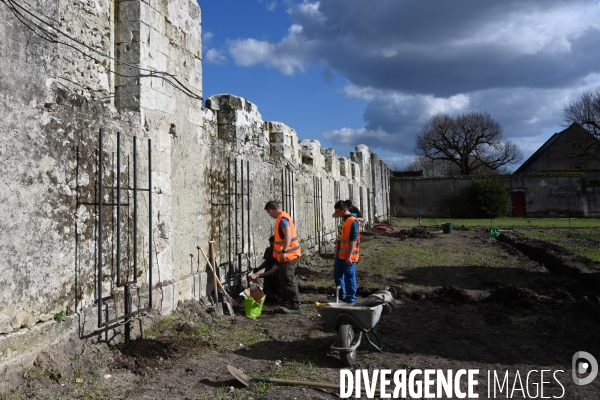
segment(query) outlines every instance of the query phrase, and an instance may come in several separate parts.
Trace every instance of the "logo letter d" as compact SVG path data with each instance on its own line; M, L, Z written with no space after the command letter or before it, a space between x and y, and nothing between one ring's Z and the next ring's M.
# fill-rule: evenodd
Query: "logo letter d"
M573 355L572 362L572 376L575 384L580 385L586 385L592 382L596 377L598 373L598 365L597 361L591 354L584 351L579 351ZM578 369L577 360L580 359L585 359L591 367L590 373L587 377L583 378L578 378ZM586 365L585 368L581 373L588 369Z

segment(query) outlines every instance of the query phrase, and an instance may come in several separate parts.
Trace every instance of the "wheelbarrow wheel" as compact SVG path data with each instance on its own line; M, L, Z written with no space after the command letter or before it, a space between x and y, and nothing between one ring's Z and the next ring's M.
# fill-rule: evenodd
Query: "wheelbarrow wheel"
M352 325L348 324L341 324L338 329L338 346L344 348L350 348L354 339L354 331ZM351 366L355 363L356 359L356 350L350 352L340 352L340 358L343 364L347 366Z

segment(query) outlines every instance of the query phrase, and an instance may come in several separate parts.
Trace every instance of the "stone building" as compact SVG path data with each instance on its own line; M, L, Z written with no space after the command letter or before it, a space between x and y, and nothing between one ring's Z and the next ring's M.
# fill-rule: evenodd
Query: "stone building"
M600 147L600 141L588 131L577 123L574 123L566 129L553 135L530 157L513 173L515 174L538 173L536 172L555 170L596 169L600 168L600 149L596 150L596 147Z
M0 250L0 362L4 368L16 361L25 362L45 346L74 332L81 337L113 338L107 332L120 332L125 311L135 318L151 311L170 313L180 300L203 298L212 289L206 263L198 246L208 253L214 240L214 258L220 280L233 289L241 283L235 274L259 263L275 224L262 209L268 200L277 200L295 218L304 251L325 251L336 230L336 221L330 217L335 200L352 198L370 223L389 216L389 168L365 146L359 145L349 158L339 156L312 140L299 141L297 131L281 122L263 121L256 105L235 95L216 95L204 100L202 86L201 12L194 0L83 0L78 2L33 0L26 5L9 1L0 4L0 114L4 123L0 126L1 233Z
M515 217L600 217L600 145L600 141L585 129L574 123L563 131L556 133L512 174L499 177L511 199L512 206L511 215ZM473 178L469 176L444 178L398 177L392 178L390 199L392 212L396 215L417 217L468 218L478 217L478 211L473 208L465 194L469 190Z

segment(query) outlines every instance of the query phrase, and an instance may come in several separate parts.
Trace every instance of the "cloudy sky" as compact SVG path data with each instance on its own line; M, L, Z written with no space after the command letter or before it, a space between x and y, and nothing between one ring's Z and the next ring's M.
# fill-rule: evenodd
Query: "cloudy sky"
M516 141L527 158L554 133L563 129L562 107L585 90L600 87L600 0L322 0L317 2L297 0L198 0L202 11L203 51L203 86L205 99L212 94L229 93L243 97L256 104L265 121L280 121L295 129L300 139L318 139L324 147L333 147L338 155L347 157L357 144L366 144L394 168L404 167L414 156L415 136L426 120L438 113L489 112L504 128L504 137Z

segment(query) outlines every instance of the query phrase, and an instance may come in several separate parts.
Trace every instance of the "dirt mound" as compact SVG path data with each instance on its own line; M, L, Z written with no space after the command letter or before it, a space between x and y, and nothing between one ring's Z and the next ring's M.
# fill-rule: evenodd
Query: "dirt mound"
M197 338L193 338L187 339L175 337L165 337L154 339L143 339L132 341L128 344L120 344L114 347L120 352L115 355L115 361L118 366L129 370L137 374L144 374L147 370L164 369L170 368L172 360L184 357L193 357L196 353L197 349L208 346L208 343L201 339Z
M409 238L424 238L426 239L435 237L435 235L431 232L429 228L423 227L413 227L412 229L406 230L401 230L394 232L385 234L389 236L400 238L401 240L405 240Z
M453 230L458 231L469 231L470 229L470 228L463 225L458 226L454 225L453 228Z
M475 300L463 290L452 286L445 286L435 290L431 293L431 297L435 299L444 301L446 302L462 304L474 304Z
M530 289L518 287L513 285L503 287L499 288L491 292L491 293L483 302L492 302L506 304L513 304L519 302L534 300L539 300L539 298L535 292Z

